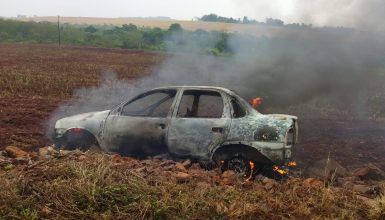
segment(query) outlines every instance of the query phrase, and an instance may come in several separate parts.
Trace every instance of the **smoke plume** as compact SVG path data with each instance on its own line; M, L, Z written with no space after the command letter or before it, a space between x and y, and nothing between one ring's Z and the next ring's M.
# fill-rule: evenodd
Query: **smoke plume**
M59 107L53 114L50 120L51 126L55 120L64 116L85 112L107 109L145 90L159 86L178 85L200 85L223 86L234 90L246 99L250 99L256 96L260 96L265 100L260 111L272 113L288 113L298 115L302 117L337 117L344 116L354 118L360 117L367 118L385 117L385 110L382 104L385 96L385 42L383 34L376 32L382 28L383 19L373 18L361 19L362 15L369 10L379 8L372 15L383 16L384 7L378 8L383 1L352 1L344 0L344 9L345 16L340 18L341 22L351 16L357 27L374 27L365 31L351 29L335 28L294 29L282 27L280 32L274 31L275 35L258 36L231 34L227 42L234 55L219 57L205 54L194 51L175 52L157 69L151 74L135 81L117 80L114 76L114 70L106 70L103 74L104 80L100 87L84 88L75 92L74 100ZM327 24L333 22L330 15L323 11L312 14L308 13L323 1L319 0L306 3L302 1L297 1L298 17L302 17L309 21L315 21ZM322 6L326 11L331 5L327 4ZM197 42L187 42L187 44L196 46ZM336 24L340 25L339 20L335 20ZM187 47L185 44L184 48L194 48L194 46ZM358 14L359 9L363 10Z
M385 32L385 23L383 22L385 18L385 2L381 0L341 0L337 1L321 0L315 0L311 1L303 0L271 0L267 1L261 0L259 1L247 0L241 1L233 1L234 8L237 10L237 14L242 15L246 14L259 20L269 17L277 18L289 23L303 23L312 24L319 27L327 26L336 27L340 26L353 28L366 31L378 31Z

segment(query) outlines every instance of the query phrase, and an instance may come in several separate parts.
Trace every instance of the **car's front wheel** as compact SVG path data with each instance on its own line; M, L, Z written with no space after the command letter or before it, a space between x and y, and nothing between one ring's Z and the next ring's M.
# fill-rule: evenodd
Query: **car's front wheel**
M98 148L97 146L97 142L95 138L92 134L87 131L79 129L71 129L64 135L62 144L61 148L65 150L73 150L78 149L82 151L86 151L90 149Z
M237 173L238 174L243 178L248 179L252 178L254 171L254 163L251 161L249 161L245 158L241 156L234 156L236 157L232 157L224 161L221 167L222 171L231 170Z

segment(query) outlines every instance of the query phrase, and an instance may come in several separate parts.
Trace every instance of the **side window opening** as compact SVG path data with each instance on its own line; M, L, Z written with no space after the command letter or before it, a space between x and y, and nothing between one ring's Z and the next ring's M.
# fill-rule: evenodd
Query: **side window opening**
M175 90L161 90L163 91L158 91L147 93L149 94L144 94L124 105L122 110L121 115L128 116L132 116L155 117L167 117L167 115L173 102L176 92Z
M178 110L177 117L188 118L221 118L223 113L224 106L222 96L217 92L212 91L190 90L186 90L183 94Z
M174 98L174 97L169 96L162 100L161 101L157 106L156 104L150 113L150 116L155 117L167 117L167 115L173 102Z
M234 119L235 118L240 118L245 116L246 114L245 110L244 109L236 98L232 97L231 102L232 107L233 111L232 115Z

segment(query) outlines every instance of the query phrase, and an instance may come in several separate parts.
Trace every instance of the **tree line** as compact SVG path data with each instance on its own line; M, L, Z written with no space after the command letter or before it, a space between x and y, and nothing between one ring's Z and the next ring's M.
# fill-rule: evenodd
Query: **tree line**
M197 19L201 21L210 22L232 23L239 24L251 24L258 25L275 26L291 28L304 29L318 29L344 31L350 31L354 30L351 28L341 27L342 26L334 27L326 26L324 27L314 28L312 24L298 23L287 23L287 24L283 21L279 19L271 18L266 18L264 22L261 22L254 19L250 19L246 16L243 17L243 19L239 18L225 17L221 16L211 13L212 14L203 15L202 17L198 18Z
M185 30L179 23L171 24L168 29L141 27L131 24L125 24L121 26L107 25L78 25L65 23L60 25L60 40L62 44L71 45L88 46L110 48L118 48L147 50L170 51L178 51L206 53L216 55L226 56L234 53L233 49L246 45L245 50L254 50L257 41L263 44L270 42L276 42L276 39L268 39L264 36L255 36L236 33L229 33L221 31L206 31L202 29L192 30ZM59 33L57 24L48 22L36 22L32 21L28 22L3 19L0 18L0 42L48 43L58 43L58 37ZM342 28L335 28L325 27L322 30L336 34L341 33L348 33L352 29ZM279 21L277 25L281 25Z
M221 31L207 31L200 29L193 31L185 30L177 23L170 25L168 29L139 27L133 24L125 24L121 26L105 25L77 25L65 23L60 25L60 40L62 44L114 48L123 48L130 49L170 51L175 50L185 50L187 51L196 50L214 54L214 55L231 53L227 40L229 34ZM28 22L4 19L0 19L0 42L15 42L38 43L58 43L58 27L56 23L44 22Z
M204 15L198 19L202 21L211 22L233 23L242 24L255 24L259 25L278 26L282 26L298 28L312 28L312 24L297 23L285 24L283 20L272 18L267 18L266 17L265 22L260 22L254 19L250 19L246 16L243 17L243 19L239 18L226 17L220 16L212 13L210 14Z

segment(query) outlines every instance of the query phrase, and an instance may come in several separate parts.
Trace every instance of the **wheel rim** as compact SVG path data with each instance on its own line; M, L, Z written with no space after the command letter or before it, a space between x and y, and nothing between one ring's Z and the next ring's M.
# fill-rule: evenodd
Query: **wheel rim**
M225 168L227 170L231 170L237 173L241 176L245 177L249 175L250 173L250 166L248 162L244 159L239 157L235 157L227 161Z

